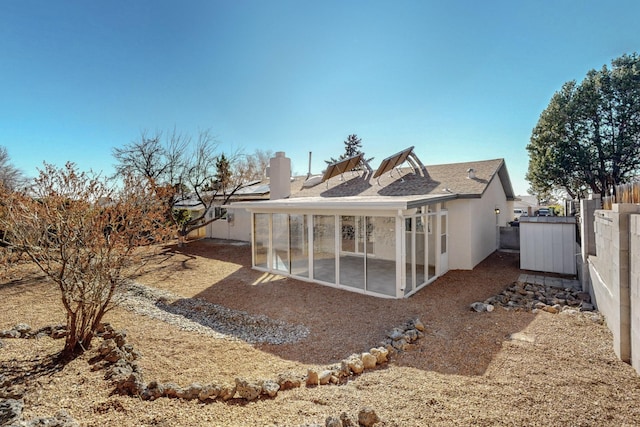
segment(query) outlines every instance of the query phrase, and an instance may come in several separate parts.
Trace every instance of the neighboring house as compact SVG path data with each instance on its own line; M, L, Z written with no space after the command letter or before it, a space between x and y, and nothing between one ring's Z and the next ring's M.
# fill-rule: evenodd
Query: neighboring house
M194 218L200 216L204 211L205 207L200 201L193 199L186 199L178 202L174 204L173 208L179 210L185 210L189 212L191 217ZM206 237L206 230L203 228L199 228L189 233L186 237L191 240L202 238Z
M538 201L536 196L528 195L525 196L521 195L515 198L514 203L514 218L522 216L534 216L537 209L539 209Z
M234 193L229 200L229 204L225 205L221 205L222 199L211 208L213 208L206 216L212 219L214 215L223 214L220 219L209 224L206 231L206 236L210 238L215 238L251 242L251 214L244 208L239 208L234 205L239 202L253 202L270 199L270 182L268 178L248 183ZM301 187L306 177L298 177L291 179L291 186L296 188Z
M271 163L271 193L277 192L278 197L268 200L233 203L231 207L238 213L241 208L250 212L250 223L242 227L252 230L251 236L253 268L260 270L376 296L399 298L411 295L451 269L471 269L497 249L499 242L499 228L512 219L514 195L505 162L501 159L441 165L423 166L411 148L384 160L375 172L366 166L358 171L351 171L358 159L346 159L345 163L330 165L323 177L311 177L302 185L295 181L291 187L289 160L280 151ZM398 168L406 159L411 168Z

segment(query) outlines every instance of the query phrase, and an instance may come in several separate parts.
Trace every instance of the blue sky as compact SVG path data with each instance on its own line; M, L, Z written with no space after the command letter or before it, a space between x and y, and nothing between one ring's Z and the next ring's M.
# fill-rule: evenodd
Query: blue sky
M173 129L194 135L207 128L218 138L220 151L267 149L287 152L295 173L306 174L309 150L313 152L312 171L318 174L325 166L324 160L343 153L343 142L351 132L362 138L365 154L375 157L371 167L376 168L382 159L412 145L424 164L505 158L516 194L524 194L529 186L524 179L528 163L526 148L533 127L555 91L567 80L581 80L591 68L598 69L620 55L640 51L640 4L637 0L608 2L585 0L523 1L266 1L172 1L154 0L100 1L0 0L0 145L6 147L14 164L33 177L44 160L60 166L71 160L84 170L113 172L112 147L121 147L139 137L140 132Z

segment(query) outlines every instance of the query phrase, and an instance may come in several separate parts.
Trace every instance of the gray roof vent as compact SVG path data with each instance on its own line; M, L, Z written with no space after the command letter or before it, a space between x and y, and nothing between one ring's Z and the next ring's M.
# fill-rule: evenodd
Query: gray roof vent
M470 167L467 171L468 175L468 179L474 179L476 178L475 171L476 173L475 169L471 168Z

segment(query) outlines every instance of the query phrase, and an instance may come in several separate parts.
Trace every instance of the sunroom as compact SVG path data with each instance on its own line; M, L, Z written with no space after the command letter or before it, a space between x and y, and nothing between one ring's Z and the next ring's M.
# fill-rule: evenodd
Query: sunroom
M313 197L285 199L239 204L251 212L252 242L252 264L255 269L356 292L387 298L401 298L409 296L433 281L448 270L448 214L446 203L453 195L389 197L345 197L332 199Z

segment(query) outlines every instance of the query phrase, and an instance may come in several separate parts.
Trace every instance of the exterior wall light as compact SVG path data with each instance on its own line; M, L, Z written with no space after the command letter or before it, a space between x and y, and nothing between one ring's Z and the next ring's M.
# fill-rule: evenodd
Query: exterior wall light
M494 212L497 216L498 215L500 214L500 210L497 206L494 210Z

